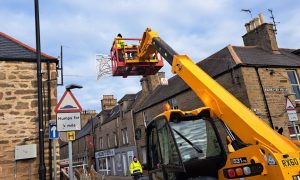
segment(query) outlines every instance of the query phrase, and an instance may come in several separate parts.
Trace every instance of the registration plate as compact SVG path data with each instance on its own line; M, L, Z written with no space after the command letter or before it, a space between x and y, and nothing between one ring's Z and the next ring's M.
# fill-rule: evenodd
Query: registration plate
M299 159L295 158L286 158L288 159L283 159L281 160L283 167L292 167L299 166L300 164L300 157Z

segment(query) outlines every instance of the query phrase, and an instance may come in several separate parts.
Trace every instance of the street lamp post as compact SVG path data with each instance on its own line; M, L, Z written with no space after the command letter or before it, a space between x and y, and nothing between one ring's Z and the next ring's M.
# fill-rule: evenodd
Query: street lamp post
M72 164L73 164L72 153L72 141L70 140L68 141L68 145L69 161L69 179L72 180L74 179ZM71 84L67 86L66 85L66 90L70 91L72 89L81 89L82 87L81 85L75 84Z
M38 170L39 174L39 179L42 180L46 179L46 171L44 159L44 136L43 117L43 111L42 92L42 83L41 64L41 53L40 36L40 32L39 13L39 2L40 1L36 0L34 1L35 17L35 24L36 44L36 48L37 68L37 77L38 97L38 117L39 131L38 129L39 135L39 166Z

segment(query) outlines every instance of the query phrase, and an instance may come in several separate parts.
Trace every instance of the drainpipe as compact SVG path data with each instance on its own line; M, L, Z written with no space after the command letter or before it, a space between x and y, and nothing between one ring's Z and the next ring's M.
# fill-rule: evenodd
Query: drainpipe
M270 111L267 100L264 90L261 79L259 74L258 69L256 66L255 69L258 79L261 90L263 95L265 106L267 111L267 115L268 117L269 123L272 129L274 129L274 127Z

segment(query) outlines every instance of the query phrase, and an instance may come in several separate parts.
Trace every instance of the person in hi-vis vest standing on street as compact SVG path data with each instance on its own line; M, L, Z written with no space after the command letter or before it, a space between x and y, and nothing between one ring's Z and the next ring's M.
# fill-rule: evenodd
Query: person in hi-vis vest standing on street
M130 174L133 175L134 173L140 171L138 172L142 173L142 167L140 163L137 159L135 155L133 158L133 160L130 165Z

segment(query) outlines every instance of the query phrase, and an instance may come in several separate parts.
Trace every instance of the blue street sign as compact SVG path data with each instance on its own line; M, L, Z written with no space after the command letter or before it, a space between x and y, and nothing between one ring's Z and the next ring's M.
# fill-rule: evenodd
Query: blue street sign
M57 126L54 124L49 124L49 139L58 139L59 137L59 132L57 130Z

